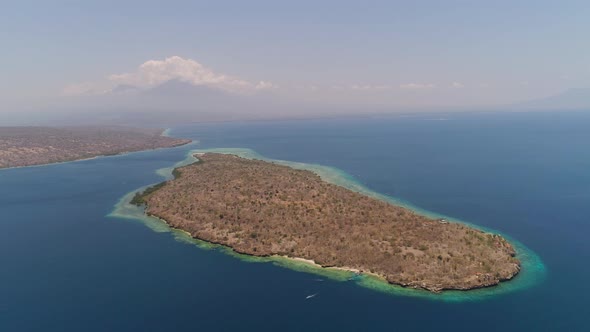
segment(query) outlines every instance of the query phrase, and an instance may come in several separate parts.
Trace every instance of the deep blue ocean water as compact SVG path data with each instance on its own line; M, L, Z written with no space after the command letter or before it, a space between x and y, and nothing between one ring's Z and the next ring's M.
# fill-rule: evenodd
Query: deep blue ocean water
M54 165L0 171L0 331L470 331L590 331L590 243L590 113L577 112L492 113L258 122L194 124L173 128L170 135L200 140L197 145ZM478 301L452 303L421 298L394 296L361 287L352 282L319 281L316 275L294 271L266 263L248 263L217 250L205 250L177 240L169 233L158 233L137 221L106 217L124 194L162 179L154 171L182 160L191 148L247 147L269 158L319 164L340 168L373 190L402 199L419 207L493 229L515 238L539 255L547 268L544 281L532 287ZM305 296L318 293L306 301Z

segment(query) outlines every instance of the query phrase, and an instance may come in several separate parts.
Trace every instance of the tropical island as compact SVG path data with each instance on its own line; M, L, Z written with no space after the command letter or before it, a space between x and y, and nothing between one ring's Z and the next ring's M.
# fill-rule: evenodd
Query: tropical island
M198 162L174 169L174 179L161 183L135 195L131 203L146 206L145 213L161 219L172 227L185 231L195 238L229 247L239 253L256 256L281 256L302 260L328 268L337 268L376 276L392 284L438 292L445 290L466 290L492 286L512 278L520 271L520 263L511 244L500 235L487 233L460 223L426 217L406 208L364 195L323 180L315 173L265 161L242 158L234 155L215 153L197 154Z
M130 152L183 145L191 142L190 140L173 138L162 135L163 129L138 128L111 126L77 126L75 127L0 127L0 168L6 168L39 165L84 159L106 155L113 155Z

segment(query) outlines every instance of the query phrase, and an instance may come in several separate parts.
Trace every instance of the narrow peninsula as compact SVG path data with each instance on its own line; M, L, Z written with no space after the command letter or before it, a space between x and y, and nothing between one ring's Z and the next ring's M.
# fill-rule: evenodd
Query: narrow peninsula
M119 154L129 152L177 146L190 143L190 140L162 136L163 129L136 128L113 126L77 127L0 127L0 168L6 168L39 165L84 159L98 156Z
M511 244L499 235L486 233L463 224L428 218L410 210L327 182L311 171L299 170L265 161L247 159L227 154L207 153L198 155L199 162L175 169L175 178L137 194L133 200L136 205L146 204L146 213L164 220L172 227L186 231L194 238L230 247L239 253L257 256L283 256L311 261L318 265L376 275L392 284L438 292L445 290L465 290L492 286L514 277L520 271L520 263Z

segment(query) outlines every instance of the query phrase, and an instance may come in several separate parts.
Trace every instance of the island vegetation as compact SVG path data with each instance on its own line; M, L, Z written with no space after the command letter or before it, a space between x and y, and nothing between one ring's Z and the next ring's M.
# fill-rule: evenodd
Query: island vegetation
M376 275L390 283L407 287L420 288L436 292L449 289L464 290L492 286L514 277L520 271L520 263L511 244L500 235L483 232L463 224L425 217L409 209L391 204L324 181L315 173L259 160L246 159L234 155L207 153L198 155L200 162L175 169L173 179L150 188L135 196L133 204L146 204L146 213L164 220L171 226L188 232L192 237L230 247L237 252L257 256L277 255L308 260L324 267L337 268Z
M110 126L107 127L0 127L0 168L17 167L46 164L90 158L103 155L113 155L128 152L176 146L189 143L190 140L162 136L162 129L151 129Z

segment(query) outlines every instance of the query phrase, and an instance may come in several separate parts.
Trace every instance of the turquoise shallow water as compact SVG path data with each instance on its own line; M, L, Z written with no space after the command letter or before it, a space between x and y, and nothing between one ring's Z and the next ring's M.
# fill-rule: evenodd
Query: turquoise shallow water
M590 267L586 264L590 255L588 243L590 206L590 114L582 112L549 112L541 113L438 114L447 121L434 121L428 116L296 121L193 124L171 128L168 135L196 139L200 143L190 146L39 167L0 170L0 331L278 331L473 331L588 331ZM190 240L180 232L172 232L160 222L148 223L113 215L114 206L123 207L121 198L138 188L162 181L167 172L155 170L168 168L185 159L191 149L243 148L242 153L255 152L267 158L311 165L329 179L371 194L377 193L423 212L430 211L506 235L523 246L518 251L531 266L505 288L484 290L471 296L450 293L436 298L426 293L402 294L399 288L372 290L369 279L347 280L346 276L309 274L306 266L297 266L281 261L266 261L233 256L226 250ZM138 211L114 211L129 214Z
M453 301L474 301L483 300L490 297L523 289L534 286L542 282L545 276L545 267L540 257L521 243L502 233L502 235L510 239L516 250L522 269L518 276L509 282L505 282L495 287L486 288L469 291L446 291L440 294L435 294L421 290L410 289L388 284L376 278L364 275L359 276L341 271L317 268L303 263L279 257L267 258L258 258L234 253L231 249L209 244L203 241L192 239L188 234L168 227L164 222L156 218L145 216L143 209L128 203L137 192L141 192L145 186L124 196L116 205L114 210L109 216L113 217L140 220L156 232L172 232L178 240L192 243L201 248L218 248L231 255L243 260L265 262L272 262L280 266L300 271L318 274L336 280L354 280L358 285L392 295L418 297L432 300ZM242 148L215 148L190 150L187 154L186 158L170 167L162 168L155 172L165 180L172 179L172 169L187 165L199 160L194 154L212 152L236 155L245 158L263 160L299 169L309 170L321 176L323 180L397 205L403 206L433 218L444 218L450 221L463 223L488 232L499 233L493 230L422 209L396 198L380 194L368 188L348 174L334 167L272 159L267 158L250 149Z

